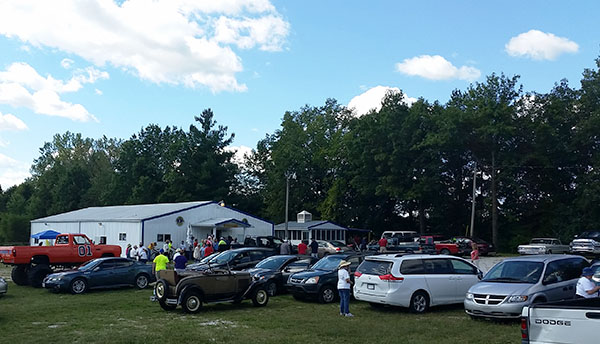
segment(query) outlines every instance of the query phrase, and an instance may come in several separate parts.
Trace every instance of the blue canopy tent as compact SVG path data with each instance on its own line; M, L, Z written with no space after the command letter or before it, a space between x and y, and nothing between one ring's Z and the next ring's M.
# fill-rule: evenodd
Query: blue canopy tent
M32 238L37 239L56 239L57 236L62 233L52 230L47 230L31 235Z

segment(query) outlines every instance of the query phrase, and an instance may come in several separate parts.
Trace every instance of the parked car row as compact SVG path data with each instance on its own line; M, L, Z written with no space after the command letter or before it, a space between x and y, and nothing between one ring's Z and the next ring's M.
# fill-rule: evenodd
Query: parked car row
M517 249L518 253L523 255L542 254L565 253L579 254L579 255L596 257L600 256L600 231L587 231L576 236L568 246L564 244L557 238L532 238L529 244L523 245L519 245Z

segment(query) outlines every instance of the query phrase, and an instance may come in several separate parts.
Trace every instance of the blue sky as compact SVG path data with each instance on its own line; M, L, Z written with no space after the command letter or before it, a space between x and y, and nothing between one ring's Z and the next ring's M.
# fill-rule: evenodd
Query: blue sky
M151 123L187 128L204 108L212 108L218 121L236 135L233 145L245 151L278 128L285 111L295 111L305 104L320 106L328 98L335 98L342 104L356 108L357 116L376 106L387 89L402 89L409 103L418 97L446 102L453 89L464 89L494 72L520 76L525 91L547 92L557 82L564 78L577 88L584 68L593 68L600 51L600 27L596 18L600 5L597 1L562 2L558 1L363 1L173 0L153 1L141 0L113 1L109 0L67 1L0 0L0 184L4 190L23 181L41 146L56 134L71 131L91 138L112 137L126 139Z

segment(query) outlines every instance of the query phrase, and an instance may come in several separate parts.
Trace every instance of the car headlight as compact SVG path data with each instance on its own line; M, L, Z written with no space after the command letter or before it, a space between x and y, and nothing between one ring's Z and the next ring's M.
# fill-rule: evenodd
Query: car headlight
M512 303L526 302L528 300L528 296L526 295L514 295L510 296L507 302Z
M466 293L466 299L469 300L473 300L474 296L474 294L472 293Z
M317 277L312 277L307 279L304 283L307 284L314 284L318 283L319 279L318 275Z

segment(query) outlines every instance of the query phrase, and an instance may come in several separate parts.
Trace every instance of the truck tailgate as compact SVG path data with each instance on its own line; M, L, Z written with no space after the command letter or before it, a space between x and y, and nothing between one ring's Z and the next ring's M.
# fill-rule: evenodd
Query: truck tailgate
M592 310L583 311L580 309L572 309L540 308L534 307L527 310L529 317L529 336L531 344L538 343L567 343L590 344L599 342L598 336L598 332L600 328L600 311Z

